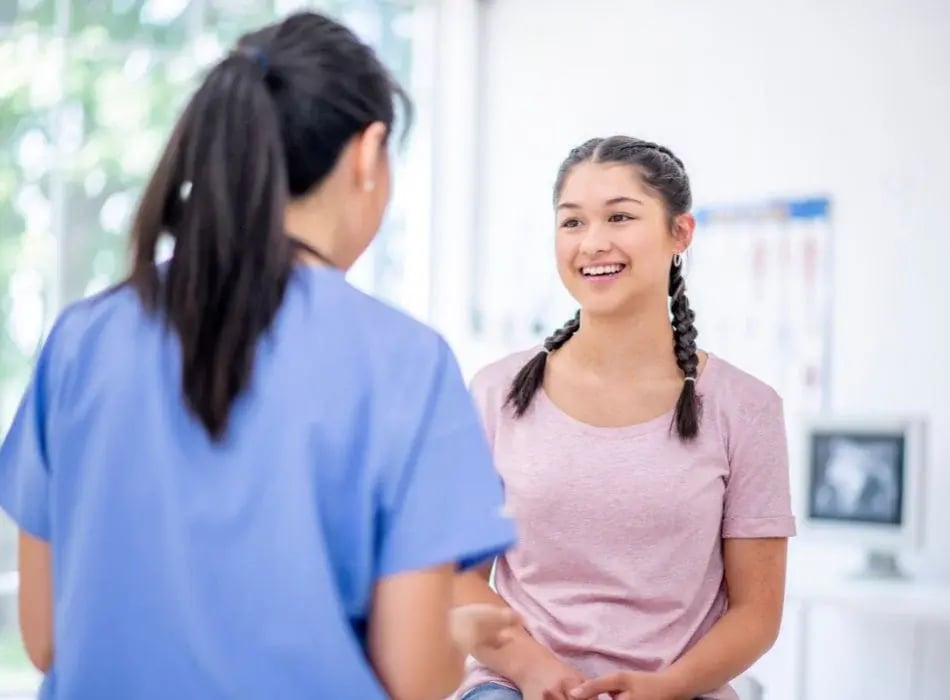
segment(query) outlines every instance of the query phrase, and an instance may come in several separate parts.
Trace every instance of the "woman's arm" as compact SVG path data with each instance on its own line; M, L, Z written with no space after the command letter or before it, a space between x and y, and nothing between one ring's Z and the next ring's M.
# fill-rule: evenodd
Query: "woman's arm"
M665 671L677 694L670 697L693 698L718 689L743 673L773 645L778 635L783 611L787 552L787 538L769 538L765 539L724 539L723 546L725 577L729 603L727 612L698 643Z
M369 615L368 652L373 665L389 696L397 700L434 700L451 695L462 681L464 662L472 646L497 646L515 624L515 616L503 605L470 607L460 610L454 594L458 572L507 550L516 541L514 523L499 514L504 495L477 412L466 388L456 359L442 338L418 355L432 365L396 373L405 382L396 396L402 396L400 429L390 437L400 456L387 453L375 489L377 510L374 520L380 530L374 554L375 587Z
M39 671L46 673L51 666L53 659L53 620L51 554L49 543L33 536L21 530L19 537L19 610L21 634L29 659Z
M526 700L543 697L568 698L567 692L583 681L583 677L534 640L520 624L510 632L508 640L499 645L476 645L471 654L481 663L497 674L510 680L520 688ZM505 601L489 586L491 563L463 574L457 578L455 588L455 605L480 604L506 605Z
M476 659L496 673L504 677L516 682L526 669L540 659L551 657L550 653L533 640L524 628L519 626L511 636L507 643L495 648L475 648L472 652ZM457 578L455 586L455 605L487 604L506 605L505 601L489 586L491 563L462 574Z
M368 629L368 655L376 673L389 696L395 700L436 700L449 696L461 682L465 657L468 651L459 647L452 639L451 618L455 565L446 565L427 570L398 574L384 578L375 587Z
M457 577L454 564L421 571L399 574L382 579L375 588L369 624L368 653L375 672L391 698L398 700L438 700L451 694L461 683L465 658L476 644L487 648L500 645L509 638L519 619L504 605L484 605L454 606L454 582Z

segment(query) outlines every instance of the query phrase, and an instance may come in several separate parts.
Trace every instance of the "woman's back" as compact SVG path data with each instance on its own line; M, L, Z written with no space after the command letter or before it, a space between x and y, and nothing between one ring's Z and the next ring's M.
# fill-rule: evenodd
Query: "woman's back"
M464 560L507 545L511 526L486 508L498 486L484 465L487 458L471 405L450 351L434 332L354 290L336 270L297 267L270 332L261 339L250 386L234 405L225 438L215 443L181 400L181 351L176 337L128 286L71 307L56 324L40 360L35 381L0 456L0 463L19 466L0 470L0 494L18 494L8 509L20 514L21 526L52 543L56 660L44 691L60 697L384 697L366 661L363 633L374 585L380 577L452 559ZM44 426L56 433L56 441L46 443ZM485 522L476 537L469 522Z
M498 515L503 497L480 424L454 358L437 334L355 291L342 277L378 233L390 192L389 144L399 105L411 112L409 101L373 51L345 27L324 15L304 12L246 35L210 70L184 109L146 187L131 228L132 262L128 278L118 288L66 310L48 338L15 420L0 449L0 505L19 526L21 631L29 658L45 674L44 697L93 698L391 697L397 700L437 700L458 686L466 653L476 645L495 643L517 620L498 606L455 608L456 571L504 551L513 542L513 526ZM173 244L169 261L159 264L155 253L165 239Z

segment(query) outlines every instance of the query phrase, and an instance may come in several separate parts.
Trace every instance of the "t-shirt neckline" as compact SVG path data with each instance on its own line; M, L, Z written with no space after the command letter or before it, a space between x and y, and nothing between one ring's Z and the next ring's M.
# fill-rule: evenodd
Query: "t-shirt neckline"
M675 406L662 414L642 422L623 426L596 426L573 417L558 406L550 397L543 386L538 391L537 398L538 408L546 415L560 423L566 428L585 435L603 438L626 438L650 433L661 429L669 431L675 413ZM711 386L720 362L714 354L706 351L707 361L697 380L697 392L706 393Z

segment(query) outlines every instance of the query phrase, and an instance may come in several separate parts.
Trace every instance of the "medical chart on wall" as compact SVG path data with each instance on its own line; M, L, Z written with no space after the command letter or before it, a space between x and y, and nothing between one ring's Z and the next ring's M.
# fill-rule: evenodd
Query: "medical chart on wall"
M784 399L786 408L798 413L817 413L828 404L833 295L831 206L826 198L794 200L774 200L752 204L701 208L696 211L697 229L686 263L688 295L696 312L699 345L772 385Z

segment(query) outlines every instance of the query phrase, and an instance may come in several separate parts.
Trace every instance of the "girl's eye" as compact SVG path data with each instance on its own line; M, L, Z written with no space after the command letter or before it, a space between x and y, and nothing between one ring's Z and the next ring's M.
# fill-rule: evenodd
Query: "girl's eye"
M562 228L574 228L580 225L580 222L576 219L568 219L561 223Z
M608 220L612 223L617 223L627 221L634 220L634 217L621 213L617 213L610 216Z

